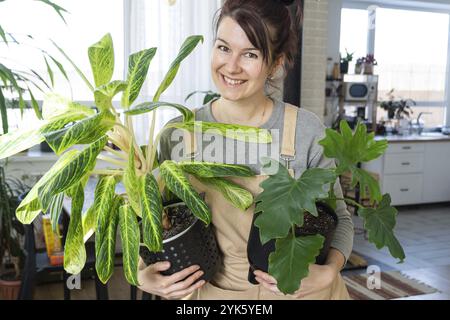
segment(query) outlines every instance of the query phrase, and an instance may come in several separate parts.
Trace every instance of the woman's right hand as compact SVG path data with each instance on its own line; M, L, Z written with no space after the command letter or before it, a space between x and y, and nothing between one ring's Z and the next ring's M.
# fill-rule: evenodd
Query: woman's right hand
M144 291L161 297L167 299L180 299L188 295L205 284L204 280L196 282L203 274L198 265L191 266L169 276L164 276L159 272L167 270L170 268L170 262L159 262L146 266L144 262L140 258L138 273L138 282L142 285L137 288Z

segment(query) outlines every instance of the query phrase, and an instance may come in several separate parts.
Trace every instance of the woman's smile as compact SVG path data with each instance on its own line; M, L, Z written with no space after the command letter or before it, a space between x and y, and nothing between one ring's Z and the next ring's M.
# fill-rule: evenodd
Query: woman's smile
M225 85L230 88L236 88L240 87L248 81L244 80L230 78L220 73L220 77L222 81L224 84Z

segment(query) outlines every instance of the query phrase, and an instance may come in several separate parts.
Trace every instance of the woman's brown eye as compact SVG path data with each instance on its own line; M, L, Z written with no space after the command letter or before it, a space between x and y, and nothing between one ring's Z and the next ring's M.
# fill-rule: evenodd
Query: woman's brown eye
M229 48L219 45L218 48L221 52L222 51L226 52L228 49Z
M247 53L247 57L254 59L257 59L259 57L255 54L251 53Z

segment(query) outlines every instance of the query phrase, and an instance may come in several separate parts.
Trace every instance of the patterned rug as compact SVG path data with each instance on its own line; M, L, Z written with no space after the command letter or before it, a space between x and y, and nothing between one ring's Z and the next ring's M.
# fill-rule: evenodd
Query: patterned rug
M368 278L370 275L366 274L352 275L343 277L347 285L347 288L352 300L387 300L406 297L433 293L438 291L438 290L415 279L410 278L399 271L380 272L380 288L368 289ZM374 284L374 281L369 281L369 284Z

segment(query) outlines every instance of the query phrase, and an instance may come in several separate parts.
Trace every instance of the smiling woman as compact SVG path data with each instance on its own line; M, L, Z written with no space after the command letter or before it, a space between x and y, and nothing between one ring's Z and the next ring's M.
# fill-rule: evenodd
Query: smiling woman
M290 175L298 179L307 168L334 168L334 161L324 156L323 149L317 142L325 135L325 127L314 114L266 94L265 88L271 84L271 77L279 70L291 65L296 54L297 38L295 31L297 27L287 7L294 4L294 0L226 0L215 22L215 35L211 58L211 76L220 94L220 98L195 111L195 120L257 127L270 130L272 134L271 157L286 164ZM344 201L336 200L338 225L324 264L312 264L309 269L309 275L302 280L302 287L298 290L300 283L299 272L291 279L289 289L282 282L276 266L272 271L262 268L256 268L253 259L256 248L249 239L249 235L258 232L253 218L258 216L258 201L247 209L240 209L230 206L224 197L203 182L194 180L193 185L199 193L205 193L205 201L212 210L212 219L219 248L223 254L223 265L210 282L204 283L197 281L198 268L187 268L168 277L160 274L171 267L169 263L157 262L146 267L141 264L139 275L142 290L171 299L183 298L202 299L347 299L348 294L339 272L350 254L353 240L353 223ZM198 141L198 152L189 153L194 161L209 161L213 155L214 162L230 164L245 164L255 172L257 176L229 180L252 192L258 198L264 183L269 177L259 161L261 155L260 148L254 148L255 143L247 140L243 146L230 143L229 139L222 139L214 134L193 134L183 142L189 147L188 141ZM161 137L160 149L160 162L180 160L179 135L175 129L167 129ZM342 196L340 185L336 182L333 190L337 198ZM183 119L176 118L169 122L170 127ZM278 201L280 211L284 211L284 201ZM301 8L300 1L296 0L294 5ZM283 189L270 187L274 191ZM284 215L280 212L280 221Z

